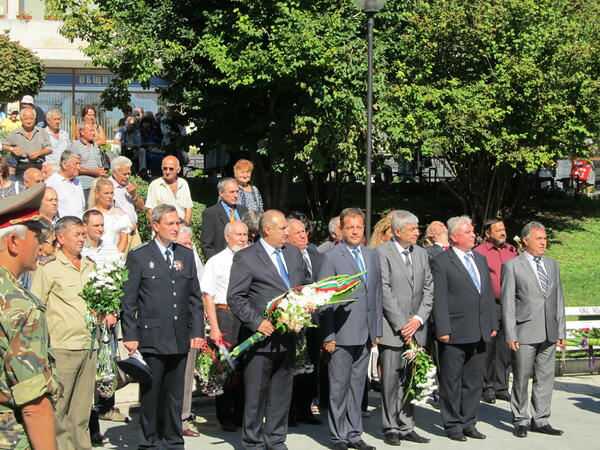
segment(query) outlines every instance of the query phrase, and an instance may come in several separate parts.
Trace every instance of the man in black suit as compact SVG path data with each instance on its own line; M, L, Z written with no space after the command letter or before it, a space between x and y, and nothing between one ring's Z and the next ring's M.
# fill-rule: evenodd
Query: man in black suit
M427 252L430 260L444 251L450 248L448 241L448 231L443 222L437 221L433 221L428 226L426 230L426 234L423 245ZM425 245L430 244L432 245Z
M304 260L298 248L285 242L288 237L288 224L284 214L275 210L269 210L262 215L259 225L261 239L251 246L236 253L232 265L226 302L242 324L240 341L257 331L267 336L265 340L257 344L245 355L244 367L245 406L242 436L242 447L247 448L287 449L285 442L287 436L288 414L292 391L295 356L295 335L279 333L263 315L267 302L284 293L292 287L304 285L310 281Z
M201 244L206 261L210 258L226 248L227 244L224 237L224 228L227 223L233 221L242 221L243 214L247 212L247 208L241 205L237 205L239 187L237 181L233 178L222 178L217 184L219 199L216 204L206 209L203 213Z
M141 352L153 375L152 384L141 384L141 399L139 448L158 448L161 438L168 449L184 449L181 418L184 390L184 380L187 355L190 347L199 349L203 342L204 331L203 314L199 283L193 253L190 249L175 243L179 230L179 216L174 206L162 204L153 209L152 226L156 236L154 240L131 251L127 261L129 277L124 286L124 295L121 302L122 316L122 326L124 345L132 355L137 349ZM160 436L157 425L159 421L164 424Z
M493 291L488 267L485 257L472 251L475 243L475 235L471 219L466 216L449 218L448 227L452 248L433 258L431 262L434 284L434 294L433 313L439 347L440 366L439 370L440 392L440 406L444 428L451 440L466 441L466 436L477 439L485 439L485 435L479 432L475 427L478 417L479 403L482 392L486 353L486 345L496 333L498 328Z

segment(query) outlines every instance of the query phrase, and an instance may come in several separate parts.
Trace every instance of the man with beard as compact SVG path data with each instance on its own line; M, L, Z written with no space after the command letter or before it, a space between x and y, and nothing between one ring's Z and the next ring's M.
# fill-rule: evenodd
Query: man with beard
M210 323L210 338L215 345L224 341L232 346L236 346L240 324L227 304L227 293L231 268L235 253L244 248L248 245L248 228L243 222L238 221L227 223L224 230L224 237L227 244L226 248L208 260L205 266L200 286L203 294L203 301L206 313ZM223 431L237 431L236 422L240 424L243 411L243 392L240 384L232 387L225 387L223 394L216 397L216 408L217 418Z

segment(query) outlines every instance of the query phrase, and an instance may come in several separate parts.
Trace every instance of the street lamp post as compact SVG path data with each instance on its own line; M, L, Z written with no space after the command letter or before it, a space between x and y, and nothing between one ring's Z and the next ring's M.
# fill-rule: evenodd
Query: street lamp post
M366 217L365 230L365 234L367 242L369 241L371 232L371 210L372 166L372 131L373 75L373 43L374 15L383 8L387 0L354 0L355 4L367 15L368 27L368 61L367 84L367 123L366 146L366 192L365 213Z

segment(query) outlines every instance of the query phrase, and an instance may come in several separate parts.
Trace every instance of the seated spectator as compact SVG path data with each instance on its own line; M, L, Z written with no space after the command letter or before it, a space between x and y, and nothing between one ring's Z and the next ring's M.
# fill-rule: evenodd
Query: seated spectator
M58 196L56 191L54 188L47 186L43 197L40 206L40 212L42 219L49 223L53 225L57 221L58 217Z
M19 193L22 189L18 182L14 181L9 178L9 168L8 164L5 159L0 156L0 199L2 199L13 196Z
M319 244L318 250L322 253L332 248L340 242L341 238L340 221L339 216L330 219L328 226L329 239L320 245Z
M164 153L161 148L162 134L159 127L156 126L153 118L146 116L142 118L140 125L140 131L142 138L142 145L147 151L146 159L147 167L153 175L161 173L160 166L161 162L164 156Z
M179 162L175 156L166 156L162 162L162 166L163 176L151 182L148 188L146 201L145 205L148 210L148 216L151 221L153 208L161 204L167 204L175 207L181 220L185 222L186 225L190 225L191 221L193 203L187 181L177 176L181 170Z
M12 111L7 118L3 120L0 124L0 128L3 133L6 134L22 126L21 120L19 120L18 115L19 115L18 111Z
M81 162L81 158L79 154L66 149L61 156L60 168L59 172L55 173L46 180L46 185L55 189L58 196L58 217L72 216L81 217L85 208L85 202L84 195L80 180L77 177L79 173Z
M115 135L114 144L121 146L121 154L133 160L137 160L137 172L146 176L147 167L146 160L146 150L142 145L142 137L138 127L138 123L135 117L131 116L126 119L125 126L120 128Z
M378 221L373 230L373 232L369 242L369 248L375 249L382 244L388 241L392 238L392 227L391 225L392 221L391 217L386 216Z
M125 212L119 208L113 206L114 188L112 181L105 178L99 178L94 181L93 187L88 201L90 209L95 208L104 214L104 233L102 237L105 246L109 249L124 253L128 243L128 236L131 230L131 221Z
M34 104L33 97L29 95L25 95L22 99L20 103L22 109L30 109L35 111L36 122L35 125L41 128L46 128L46 116L43 110L38 106Z
M21 114L22 126L7 134L2 141L2 150L10 152L12 157L17 160L16 175L21 180L24 171L31 167L35 167L40 169L45 159L45 156L52 153L49 137L41 128L35 125L36 114L34 109L22 109Z
M37 184L44 182L42 171L38 169L34 168L29 168L24 172L23 177L23 183L25 188L29 188Z
M62 114L58 109L51 109L46 116L47 127L45 129L49 137L52 150L52 152L46 156L46 162L52 162L57 164L58 166L62 152L67 149L71 142L68 134L65 130L61 128Z
M105 132L102 126L96 123L96 111L94 107L89 105L85 105L82 109L82 123L86 124L94 130L93 142L99 147L100 147L106 144L107 140Z
M99 149L93 140L94 136L94 129L87 123L78 124L79 139L70 144L68 149L80 155L81 161L81 166L79 172L79 177L84 194L84 199L88 198L92 184L95 178L106 176L106 170L103 168Z
M260 239L259 228L259 223L261 215L258 211L248 210L242 216L242 220L246 225L248 229L248 242L251 244L255 242Z
M163 137L162 144L167 154L176 156L180 162L181 166L183 162L182 138L186 136L187 132L185 126L185 118L172 106L167 106L166 114L161 117L160 126Z
M262 198L256 186L250 184L250 180L252 176L253 164L250 160L243 159L238 160L234 166L234 176L238 183L239 188L238 195L238 204L244 206L250 210L255 210L261 213L265 212L264 211Z
M50 176L59 171L60 167L60 161L57 162L53 161L47 161L43 163L41 171L43 175L44 181L46 181Z

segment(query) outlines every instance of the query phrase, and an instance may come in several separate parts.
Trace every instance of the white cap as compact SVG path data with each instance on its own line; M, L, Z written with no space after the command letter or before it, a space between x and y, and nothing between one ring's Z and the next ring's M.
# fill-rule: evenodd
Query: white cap
M27 104L31 104L34 105L34 101L32 96L28 95L24 95L21 101L21 103Z

